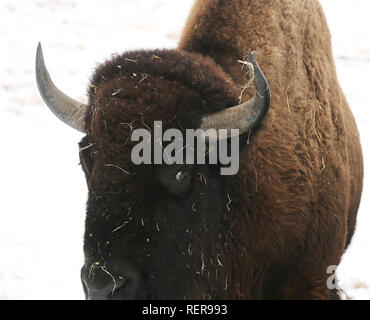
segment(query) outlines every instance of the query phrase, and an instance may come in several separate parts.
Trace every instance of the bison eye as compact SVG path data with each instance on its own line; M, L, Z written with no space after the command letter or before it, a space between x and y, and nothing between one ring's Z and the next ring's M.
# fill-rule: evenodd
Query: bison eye
M190 176L189 172L185 171L178 171L176 175L176 181L181 182L182 182L188 179Z
M184 193L190 189L192 184L193 169L194 165L173 164L175 165L163 165L156 168L157 170L156 174L157 178L161 185L165 187L170 194L175 195L179 195Z

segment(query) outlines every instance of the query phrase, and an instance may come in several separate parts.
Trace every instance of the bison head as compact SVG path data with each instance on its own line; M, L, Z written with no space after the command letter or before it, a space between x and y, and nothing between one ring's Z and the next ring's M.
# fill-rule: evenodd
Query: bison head
M131 160L131 151L135 144L130 138L134 129L145 128L152 131L154 121L161 120L164 128L193 129L200 128L239 129L246 141L250 130L258 125L268 110L270 99L269 86L252 54L248 57L254 66L255 96L250 100L238 106L239 90L227 74L209 58L179 50L135 51L114 57L97 68L90 83L88 104L84 105L70 98L56 88L47 72L39 44L36 61L36 73L39 90L46 104L63 122L87 134L80 143L80 157L89 190L84 242L85 263L81 272L82 283L87 299L186 299L225 298L232 297L227 285L232 279L231 271L234 263L233 250L234 242L229 240L231 226L242 219L243 212L230 211L232 200L227 194L232 185L232 177L221 177L217 165L198 164L172 165L134 165Z

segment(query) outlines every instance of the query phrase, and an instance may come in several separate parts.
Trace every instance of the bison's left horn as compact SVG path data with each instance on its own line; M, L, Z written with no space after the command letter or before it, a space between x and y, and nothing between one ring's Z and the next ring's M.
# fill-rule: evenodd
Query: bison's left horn
M44 61L41 44L39 43L37 48L36 61L36 80L39 91L45 103L58 118L70 126L82 132L85 132L85 118L88 110L87 106L67 96L54 85L46 68Z
M258 125L267 113L270 105L270 87L265 77L252 53L248 53L248 57L254 68L254 79L255 93L252 99L242 104L205 116L202 120L201 127L203 130L214 129L218 130L221 129L238 129L240 135L252 129ZM228 132L228 135L215 137L208 137L210 138L221 139L226 138L231 135Z

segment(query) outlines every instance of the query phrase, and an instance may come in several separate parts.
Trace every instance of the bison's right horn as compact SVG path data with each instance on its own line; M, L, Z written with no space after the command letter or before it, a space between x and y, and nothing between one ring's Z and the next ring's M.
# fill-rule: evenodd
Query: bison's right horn
M36 80L39 91L45 103L56 116L61 120L73 128L79 130L77 131L85 132L85 118L88 110L87 106L67 96L54 85L46 68L44 61L41 44L39 43L37 48L36 61Z
M206 116L202 120L201 127L203 130L216 129L216 132L221 129L238 129L240 135L258 126L267 113L270 105L270 88L268 82L254 57L253 53L249 53L248 56L250 61L253 65L254 69L254 79L255 93L252 99L236 106L234 106ZM213 140L220 140L230 137L227 135L222 135L220 131L220 135L216 134L208 137Z

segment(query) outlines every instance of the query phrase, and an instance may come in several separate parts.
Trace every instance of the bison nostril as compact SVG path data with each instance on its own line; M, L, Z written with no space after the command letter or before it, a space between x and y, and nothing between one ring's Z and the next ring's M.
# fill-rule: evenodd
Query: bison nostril
M84 281L84 286L86 290L86 296L87 300L106 300L117 299L130 300L135 299L139 294L139 290L141 286L138 278L130 276L131 277L118 277L111 281L103 284L95 279L95 281Z
M120 291L124 291L127 283L129 279L124 279L126 280L120 279L111 279L113 280L104 286L99 286L96 284L89 282L84 281L84 285L86 289L86 293L88 301L89 300L108 300L114 298L115 294L116 294Z
M90 289L88 286L87 289L87 300L106 300L110 299L110 295L112 294L112 290L111 288L107 289Z
M82 280L87 300L104 300L117 299L130 300L139 298L140 299L146 299L143 294L145 290L144 289L140 274L133 267L126 265L124 269L122 267L119 274L115 273L116 274L111 273L105 266L101 267L95 267L93 271L87 274L85 270L82 275Z

